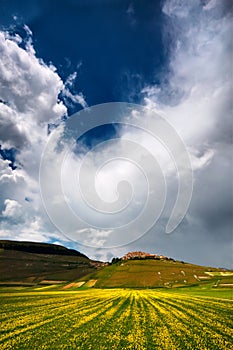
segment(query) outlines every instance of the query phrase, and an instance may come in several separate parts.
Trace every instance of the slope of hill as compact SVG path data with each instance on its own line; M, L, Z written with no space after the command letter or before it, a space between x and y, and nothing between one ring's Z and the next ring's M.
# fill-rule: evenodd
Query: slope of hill
M114 260L116 262L82 278L82 281L95 280L95 287L104 288L116 288L120 287L127 288L134 288L177 287L212 283L213 286L220 286L224 284L230 287L233 282L233 272L223 269L200 266L179 261L162 256L153 258L151 256L143 258L134 253L130 253L123 257L123 259Z
M28 242L4 241L0 241L0 284L25 284L50 283L50 281L57 283L64 281L71 281L94 271L100 263L91 260L83 254L75 250L66 248L62 246L52 244Z

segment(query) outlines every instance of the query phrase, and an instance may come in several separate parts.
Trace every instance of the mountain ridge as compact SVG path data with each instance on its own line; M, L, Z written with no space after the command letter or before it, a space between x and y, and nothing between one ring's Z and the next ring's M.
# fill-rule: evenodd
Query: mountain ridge
M50 243L33 242L27 241L2 240L0 240L0 249L11 250L23 251L25 252L41 254L49 254L62 255L77 256L84 257L89 259L87 256L74 249L67 248L61 245Z

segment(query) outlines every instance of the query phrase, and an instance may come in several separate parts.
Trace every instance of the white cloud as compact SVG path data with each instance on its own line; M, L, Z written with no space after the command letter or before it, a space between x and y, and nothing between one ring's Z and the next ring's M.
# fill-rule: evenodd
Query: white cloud
M30 41L27 42L26 49L22 49L19 45L18 40L4 32L0 32L0 49L1 53L0 70L0 97L1 101L0 105L1 119L0 140L3 147L14 147L18 149L33 147L39 143L44 143L47 131L47 124L56 120L66 113L66 108L62 101L58 101L58 95L64 86L53 66L46 66L44 62L36 57L34 50Z
M3 32L0 32L0 39L1 54L0 71L1 80L0 89L0 93L1 99L15 111L18 112L19 124L26 114L27 118L32 120L38 124L45 122L46 123L55 119L66 113L66 108L61 101L58 101L58 94L63 88L63 82L55 71L54 66L46 66L43 61L37 58L30 42L25 50L19 47L18 43L13 40Z
M21 204L14 200L8 199L4 200L5 208L2 212L3 219L6 220L10 220L12 224L13 223L18 223L24 221L23 218L23 213Z
M167 73L164 81L169 80L166 84L162 82L162 86L146 86L142 91L145 96L144 101L149 107L160 111L177 130L190 150L193 160L194 168L206 165L206 157L213 160L216 149L220 150L222 144L228 143L231 137L231 102L232 81L229 73L232 67L231 44L231 36L232 26L230 15L224 12L224 3L213 1L208 1L204 7L199 1L190 1L184 5L182 1L173 0L164 2L163 11L168 17L169 26L165 27L165 32L171 30L170 34L173 44ZM197 154L199 160L197 165Z
M91 246L95 246L93 247L99 248L103 247L108 237L112 232L112 230L100 230L92 228L84 228L86 229L82 229L77 232L78 237L81 237L81 239L84 245Z
M1 219L0 234L2 238L39 240L44 241L56 236L55 229L48 219L42 205L40 196L38 179L40 159L48 138L47 131L49 123L58 123L67 112L66 106L59 98L59 94L63 92L69 95L69 89L72 79L67 85L62 81L53 65L46 65L42 59L38 58L32 44L32 33L29 28L25 26L27 37L22 45L23 39L18 35L13 36L6 31L0 31L0 143L2 149L8 149L13 147L17 150L15 164L17 166L14 170L9 166L11 161L0 159L0 191L1 195L0 206ZM73 102L85 105L84 97L72 96ZM30 201L24 200L30 197Z
M74 73L70 74L65 82L64 87L62 91L62 94L68 104L70 100L72 103L76 103L80 104L83 108L86 108L88 106L82 93L77 94L73 94L71 91L72 88L77 78L77 72L72 72ZM76 68L78 68L82 65L80 65Z

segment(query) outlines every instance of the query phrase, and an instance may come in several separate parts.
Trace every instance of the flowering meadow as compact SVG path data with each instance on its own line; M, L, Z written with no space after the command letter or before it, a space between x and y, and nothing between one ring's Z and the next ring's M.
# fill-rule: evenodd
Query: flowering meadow
M217 298L205 296L196 296L179 293L173 293L168 291L115 289L111 290L89 289L90 290L74 291L7 293L2 293L0 299L1 324L0 343L0 350L22 349L27 350L42 350L75 349L112 350L116 349L153 350L158 349L177 350L181 349L188 350L208 349L212 350L233 349L232 343L233 339L231 330L233 325L231 317L232 301L226 298Z

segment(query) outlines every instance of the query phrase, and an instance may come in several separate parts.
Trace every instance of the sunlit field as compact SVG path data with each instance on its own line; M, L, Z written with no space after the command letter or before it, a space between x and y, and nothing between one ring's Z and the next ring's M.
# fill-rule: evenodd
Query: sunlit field
M198 349L232 349L232 321L231 317L232 301L227 297L227 293L221 297L221 292L217 297L186 294L179 292L144 290L105 290L91 289L76 292L50 292L2 293L0 298L1 306L1 326L0 349L23 349L27 350L54 349L91 349L95 350L114 349L133 349L137 350L158 349L176 350L181 349L189 350Z

